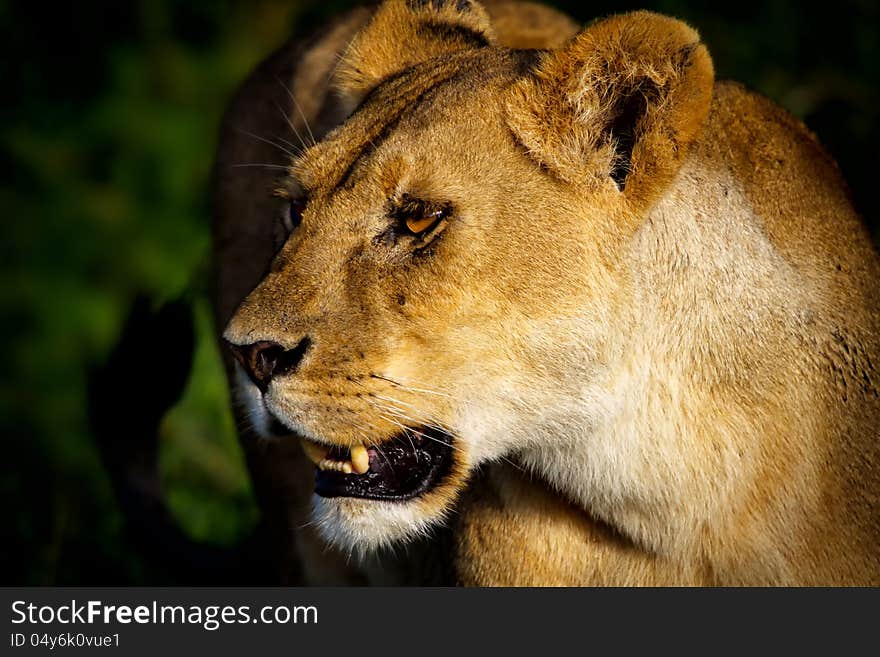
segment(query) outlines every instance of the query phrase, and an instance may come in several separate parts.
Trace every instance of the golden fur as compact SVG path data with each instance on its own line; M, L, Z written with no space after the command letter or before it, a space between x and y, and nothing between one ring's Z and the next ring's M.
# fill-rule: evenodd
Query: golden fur
M880 455L878 445L878 260L835 166L804 127L773 104L731 83L715 83L710 56L693 29L674 19L642 11L601 20L578 33L568 18L538 5L441 0L386 0L374 13L356 10L302 50L283 49L246 84L227 115L217 162L217 313L228 340L239 345L267 339L291 348L307 335L314 343L296 374L275 379L262 398L245 377L234 373L243 439L264 508L276 522L282 561L302 568L291 580L321 582L376 581L372 556L353 568L344 557L415 539L448 517L452 546L433 546L450 561L456 581L467 584L880 584ZM315 498L306 530L311 482L309 470L292 439L266 439L269 413L306 439L342 445L390 441L402 424L440 423L456 436L454 471L439 486L410 503ZM320 139L290 160L241 137L236 127L267 137L284 129L265 109L278 94L280 77L300 100L282 119ZM411 196L452 207L452 214L425 245L388 233L389 210ZM291 167L278 184L283 197L308 199L303 220L272 259L272 233L285 203L268 198L270 172L230 167L256 157ZM405 559L379 565L386 583L397 568L406 581L421 577Z

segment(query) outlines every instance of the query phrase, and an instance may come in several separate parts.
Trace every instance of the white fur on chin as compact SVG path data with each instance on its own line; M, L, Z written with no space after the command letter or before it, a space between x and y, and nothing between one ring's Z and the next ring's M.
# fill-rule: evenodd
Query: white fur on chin
M314 494L312 502L312 518L320 536L330 544L349 554L363 558L375 551L398 543L407 542L426 535L433 526L443 521L444 515L426 516L416 500L400 502L349 498L325 498Z

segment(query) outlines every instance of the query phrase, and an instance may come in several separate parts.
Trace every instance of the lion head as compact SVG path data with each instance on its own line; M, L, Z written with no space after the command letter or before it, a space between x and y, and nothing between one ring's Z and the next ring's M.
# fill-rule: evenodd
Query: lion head
M627 283L617 268L622 247L675 174L708 113L713 83L712 64L695 31L678 21L642 11L595 23L554 51L518 50L499 46L485 9L470 0L387 0L350 45L336 73L337 93L352 112L345 122L293 160L278 192L290 201L286 237L264 279L240 306L224 333L240 364L240 390L257 428L266 435L297 433L317 469L313 514L326 539L348 548L367 549L419 534L449 513L475 467L530 451L561 449L551 437L592 421L583 388L606 359L626 318L619 291Z

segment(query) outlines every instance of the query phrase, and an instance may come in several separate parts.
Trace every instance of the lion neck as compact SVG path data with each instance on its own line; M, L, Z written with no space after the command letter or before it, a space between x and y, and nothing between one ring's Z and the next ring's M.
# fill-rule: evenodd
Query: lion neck
M735 505L734 482L748 480L760 465L754 449L762 440L744 439L750 433L766 435L769 422L790 421L790 413L773 407L769 392L786 374L766 367L775 354L790 353L788 337L777 330L780 323L794 325L800 306L790 266L770 244L744 195L727 173L691 157L663 198L655 205L631 240L623 271L626 299L608 330L600 364L587 368L580 364L572 374L591 372L575 395L568 391L531 431L530 447L522 452L521 460L562 494L640 545L662 554L696 548L701 534ZM794 430L790 427L776 427L782 434Z

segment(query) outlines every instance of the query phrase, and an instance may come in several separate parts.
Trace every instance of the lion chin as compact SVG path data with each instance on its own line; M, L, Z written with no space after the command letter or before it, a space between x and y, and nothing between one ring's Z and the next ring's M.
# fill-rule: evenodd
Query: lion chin
M446 514L442 512L433 514L427 513L421 501L393 502L347 498L326 498L316 494L312 497L312 517L315 528L324 540L344 553L363 558L373 552L399 543L411 541L429 534L432 528L444 521Z

